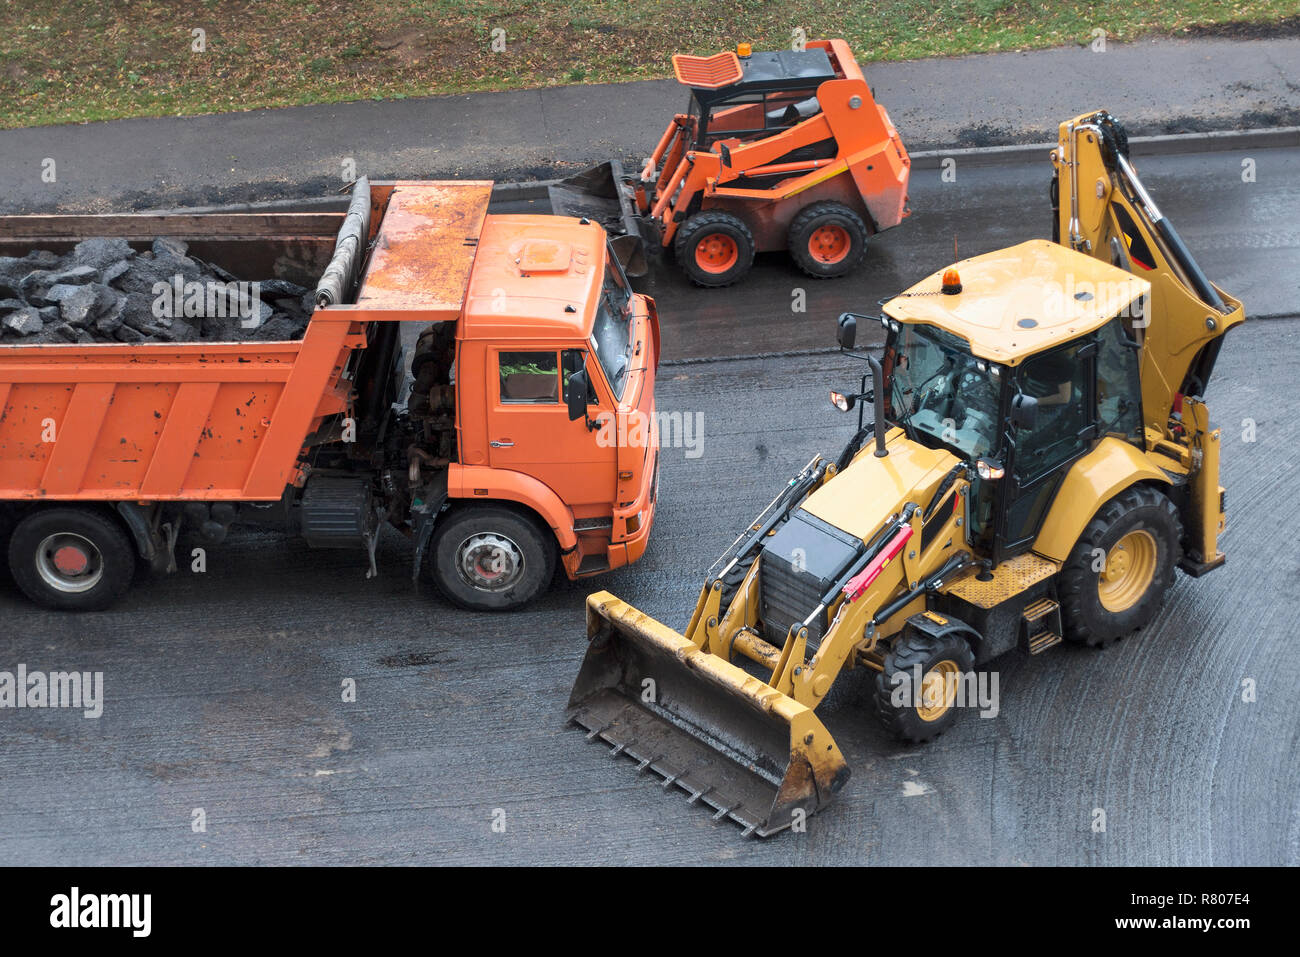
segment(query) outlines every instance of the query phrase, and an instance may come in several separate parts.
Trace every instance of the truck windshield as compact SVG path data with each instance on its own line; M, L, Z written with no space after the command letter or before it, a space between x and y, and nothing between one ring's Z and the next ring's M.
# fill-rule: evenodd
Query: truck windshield
M923 442L928 437L965 455L975 457L989 454L997 447L1002 368L972 355L965 341L935 327L903 324L893 337L890 400L893 417Z
M631 331L632 312L631 303L631 290L626 277L612 250L607 243L607 263L601 298L596 314L591 346L598 358L615 398L621 400L625 389L632 354Z

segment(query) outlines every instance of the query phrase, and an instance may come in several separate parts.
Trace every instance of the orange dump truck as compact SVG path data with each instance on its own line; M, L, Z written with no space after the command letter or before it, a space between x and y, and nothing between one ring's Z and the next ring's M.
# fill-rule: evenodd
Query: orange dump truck
M378 532L387 523L413 541L416 573L425 568L448 598L474 610L517 608L548 586L558 565L573 579L629 564L643 554L654 517L658 440L653 396L660 336L653 300L632 292L599 224L560 216L488 216L490 182L375 182L357 181L347 213L0 217L0 255L22 255L35 247L60 253L86 237L121 237L141 251L159 236L186 240L192 253L240 278L288 280L315 289L315 308L300 341L0 345L0 523L14 580L31 599L50 607L78 610L105 608L127 590L138 562L173 571L179 535L218 544L232 525L277 523L312 546L368 549L371 575ZM407 381L401 330L419 331Z

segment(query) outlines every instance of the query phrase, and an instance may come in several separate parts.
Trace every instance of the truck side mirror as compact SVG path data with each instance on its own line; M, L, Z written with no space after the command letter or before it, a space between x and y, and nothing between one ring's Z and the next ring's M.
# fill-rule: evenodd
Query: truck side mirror
M842 350L853 350L856 340L856 317L846 313L841 315L837 321L837 341Z
M1012 400L1011 413L1012 424L1016 429L1032 430L1036 424L1038 404L1038 400L1034 397L1019 392Z
M587 407L587 399L589 388L588 375L586 369L580 369L570 374L568 378L566 397L569 421L585 419Z

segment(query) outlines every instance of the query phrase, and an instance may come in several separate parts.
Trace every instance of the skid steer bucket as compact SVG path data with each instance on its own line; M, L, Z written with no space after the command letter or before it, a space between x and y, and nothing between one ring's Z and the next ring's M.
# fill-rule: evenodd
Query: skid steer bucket
M625 181L622 164L615 160L591 168L548 187L552 211L556 215L584 217L600 223L609 235L614 253L630 278L644 276L647 271L647 248L658 250L658 244L652 226L639 215L635 206L632 186Z
M589 646L568 704L568 719L586 729L589 740L601 739L612 746L612 756L626 755L638 762L638 770L657 772L666 788L675 785L689 793L689 803L703 802L715 810L715 820L729 817L743 826L746 834L769 836L825 805L847 780L850 772L831 736L810 709L717 656L701 650L684 637L608 593L591 594L587 607Z

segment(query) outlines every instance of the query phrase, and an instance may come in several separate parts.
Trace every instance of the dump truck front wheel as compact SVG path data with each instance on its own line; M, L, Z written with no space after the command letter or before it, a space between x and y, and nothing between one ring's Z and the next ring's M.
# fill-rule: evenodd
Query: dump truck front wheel
M851 208L838 202L826 201L812 204L800 211L791 222L788 233L788 248L795 261L804 272L816 278L832 278L846 274L858 265L865 255L868 231L863 219Z
M744 222L732 214L717 210L708 210L696 214L687 220L678 231L674 240L674 253L679 264L691 280L698 285L708 287L721 287L733 284L749 272L754 260L755 246L752 234Z
M963 676L974 669L973 654L968 642L957 633L936 636L916 631L904 630L885 657L883 671L877 675L874 702L876 713L883 726L901 740L914 743L930 740L949 728L957 718L957 691Z
M57 610L92 611L105 609L118 600L129 588L136 570L136 551L128 534L114 518L93 509L77 507L50 507L34 511L18 522L9 541L8 557L11 574L19 588L35 603Z
M483 505L464 508L445 518L435 529L430 558L434 580L442 594L457 605L473 610L503 611L520 607L533 599L550 584L555 570L555 545L548 529L544 532L537 522L508 507Z
M1159 610L1181 556L1181 526L1176 506L1161 491L1149 486L1133 486L1106 503L1086 527L1060 574L1058 585L1065 639L1098 648L1149 623Z

